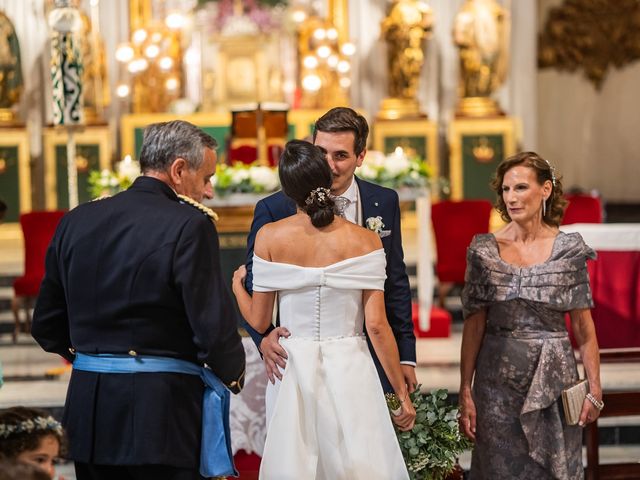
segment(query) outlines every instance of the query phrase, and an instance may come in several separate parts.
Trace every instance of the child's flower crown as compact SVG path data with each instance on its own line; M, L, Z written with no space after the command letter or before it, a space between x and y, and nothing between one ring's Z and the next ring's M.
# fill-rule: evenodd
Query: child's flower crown
M27 434L37 431L50 431L59 436L63 436L63 429L61 424L51 416L46 417L38 416L31 419L25 420L15 424L5 423L0 424L0 438L7 438L13 435L28 433Z

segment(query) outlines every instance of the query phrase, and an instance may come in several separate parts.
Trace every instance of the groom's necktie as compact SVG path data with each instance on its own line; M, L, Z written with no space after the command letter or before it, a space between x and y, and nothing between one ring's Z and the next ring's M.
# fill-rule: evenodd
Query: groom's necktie
M338 196L334 198L334 201L336 205L336 210L338 215L344 218L345 216L345 211L351 202L351 200L343 196Z

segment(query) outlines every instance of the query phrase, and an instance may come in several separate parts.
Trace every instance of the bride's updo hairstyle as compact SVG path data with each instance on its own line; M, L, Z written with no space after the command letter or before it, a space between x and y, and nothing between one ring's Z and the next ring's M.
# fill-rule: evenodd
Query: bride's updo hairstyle
M335 203L330 193L330 189L333 178L331 171L323 153L319 148L308 142L299 140L291 140L286 145L278 165L280 182L284 193L293 200L301 210L308 214L313 225L318 228L329 225L334 219L335 213Z

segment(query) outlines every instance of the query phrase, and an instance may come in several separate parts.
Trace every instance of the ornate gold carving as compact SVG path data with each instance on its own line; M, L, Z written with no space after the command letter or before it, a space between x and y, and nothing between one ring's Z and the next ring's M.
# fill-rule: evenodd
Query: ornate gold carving
M89 159L86 157L82 155L76 155L75 159L76 161L76 167L78 171L84 173L88 171L89 165Z
M381 24L381 33L387 45L388 89L390 98L385 98L382 102L378 118L387 119L407 118L424 116L420 111L417 99L417 94L420 75L424 61L424 41L431 36L433 25L433 17L432 10L428 4L421 0L394 0L389 9L388 15L384 18Z
M640 58L640 0L565 0L564 5L550 9L544 29L539 35L538 68L547 68L551 67L572 72L582 68L586 76L599 91L611 65L620 68Z
M480 163L489 163L494 160L495 155L495 151L492 147L487 137L483 136L477 141L476 145L472 148L472 152L475 159L477 161Z
M456 115L462 117L489 117L503 114L497 103L491 96L504 82L507 76L509 56L510 20L508 11L494 0L467 0L462 6L454 19L453 40L459 51L460 78L459 87L460 99Z

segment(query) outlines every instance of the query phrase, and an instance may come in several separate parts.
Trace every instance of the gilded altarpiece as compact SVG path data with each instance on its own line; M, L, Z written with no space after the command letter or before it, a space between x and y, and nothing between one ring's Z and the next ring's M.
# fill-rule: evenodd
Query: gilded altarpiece
M7 205L7 212L3 221L9 223L18 222L20 214L31 210L32 206L31 199L31 175L29 161L29 151L28 132L23 128L1 128L0 133L0 197Z
M44 132L45 188L45 202L47 210L64 209L69 208L69 200L67 166L67 134L64 129L48 128ZM108 126L92 126L75 133L76 147L77 186L79 203L83 203L91 200L88 181L89 173L93 170L109 169L111 165L111 144Z
M451 122L448 133L448 139L450 151L450 161L449 168L451 184L451 196L452 200L469 199L486 199L494 202L495 194L490 188L489 184L497 166L503 159L516 153L519 124L518 119L511 117L501 117L499 118L467 119L457 119Z

